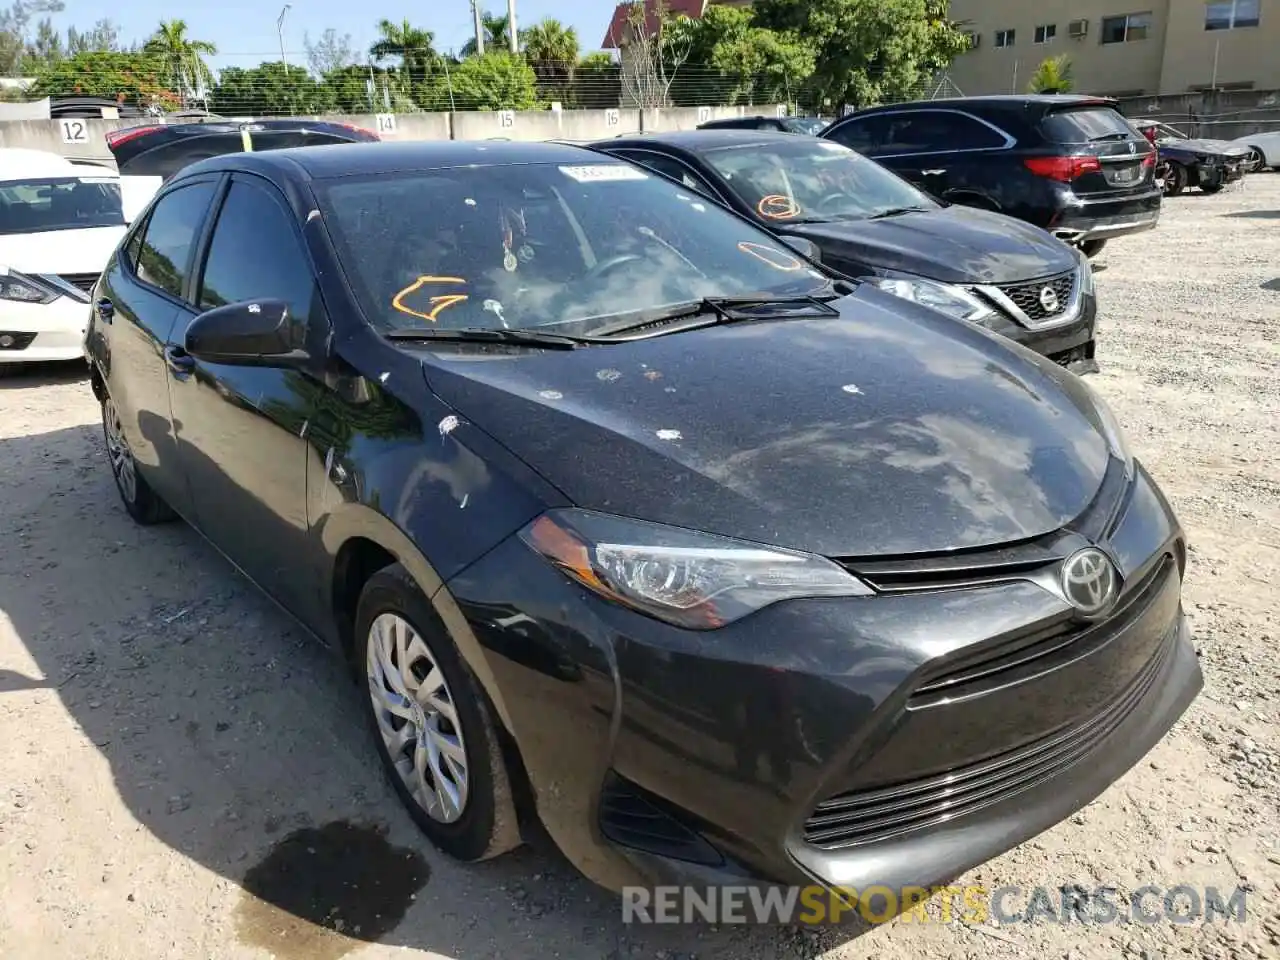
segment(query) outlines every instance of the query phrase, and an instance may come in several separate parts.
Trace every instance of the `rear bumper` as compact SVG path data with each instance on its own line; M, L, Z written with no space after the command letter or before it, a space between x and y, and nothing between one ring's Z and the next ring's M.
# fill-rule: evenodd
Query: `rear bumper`
M683 632L599 600L570 583L516 540L507 541L446 585L483 652L494 700L515 746L541 822L572 863L606 887L683 883L700 885L752 882L898 888L942 883L1043 831L1093 799L1159 741L1194 698L1203 683L1180 605L1183 535L1165 499L1140 469L1106 544L1129 591L1111 619L1092 628L1072 626L1070 610L1057 595L1026 579L949 588L915 587L873 597L782 602L714 632ZM1075 533L1059 544L1084 543Z
M1108 239L1149 230L1157 225L1160 213L1162 194L1159 189L1154 188L1145 193L1118 199L1081 199L1073 195L1048 228L1053 234L1071 242Z

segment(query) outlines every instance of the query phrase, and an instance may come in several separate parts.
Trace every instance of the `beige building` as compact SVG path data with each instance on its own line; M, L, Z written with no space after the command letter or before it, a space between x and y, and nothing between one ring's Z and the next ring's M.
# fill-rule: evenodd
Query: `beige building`
M973 38L974 47L954 61L950 77L965 95L1023 92L1042 60L1064 54L1070 58L1075 91L1118 96L1177 94L1210 90L1280 90L1280 0L951 0L951 15Z

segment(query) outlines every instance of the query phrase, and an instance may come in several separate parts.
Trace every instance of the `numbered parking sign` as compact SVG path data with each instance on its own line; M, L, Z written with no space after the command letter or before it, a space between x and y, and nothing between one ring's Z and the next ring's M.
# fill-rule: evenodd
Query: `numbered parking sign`
M704 123L710 121L712 117L712 111L710 107L698 107L698 123Z
M509 110L503 110L498 113L499 126L504 129L508 129L514 127L514 112Z
M606 126L618 126L620 122L620 114L618 109L614 108L615 109L606 109L605 114Z
M59 121L63 144L83 144L89 141L87 122L85 119L73 119L67 118Z
M376 114L376 132L379 134L394 134L397 129L395 114L387 113L382 114Z

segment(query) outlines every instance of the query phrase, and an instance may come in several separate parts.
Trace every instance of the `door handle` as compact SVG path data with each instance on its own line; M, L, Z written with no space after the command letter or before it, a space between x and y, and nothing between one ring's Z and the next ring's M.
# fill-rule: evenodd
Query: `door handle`
M170 345L165 348L164 353L166 362L173 373L184 376L190 374L195 367L196 361L194 357L187 353L183 347L175 345Z
M99 298L95 304L95 310L99 318L106 323L111 323L114 315L114 303L108 298Z

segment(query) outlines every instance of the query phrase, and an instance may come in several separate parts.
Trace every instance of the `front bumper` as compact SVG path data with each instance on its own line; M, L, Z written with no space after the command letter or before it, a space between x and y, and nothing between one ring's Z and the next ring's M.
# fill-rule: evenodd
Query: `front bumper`
M1220 186L1239 181L1244 178L1246 171L1246 157L1242 156L1238 158L1211 162L1202 162L1197 169L1197 182L1199 186Z
M0 363L60 361L81 359L84 355L84 342L89 320L89 305L63 296L48 304L19 303L10 301L0 301ZM11 346L3 346L7 339L12 341Z
M1166 501L1140 468L1116 521L1093 512L1079 530L1054 534L1055 549L1073 549L1099 529L1128 589L1113 617L1090 630L1075 626L1061 598L1025 578L937 582L937 573L904 570L880 576L878 597L792 601L776 605L714 632L683 632L603 602L560 575L513 538L447 584L484 652L495 703L516 747L540 820L571 862L604 886L761 882L897 888L940 884L1045 830L1094 798L1160 740L1199 691L1202 679L1180 606L1183 535Z

